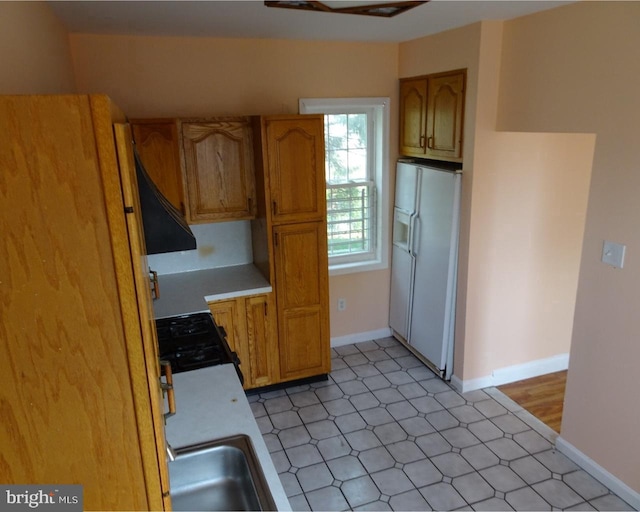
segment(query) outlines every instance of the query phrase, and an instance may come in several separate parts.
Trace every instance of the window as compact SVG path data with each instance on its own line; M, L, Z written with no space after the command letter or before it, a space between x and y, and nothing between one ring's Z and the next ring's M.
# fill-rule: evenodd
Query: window
M328 247L330 271L331 275L384 268L387 266L388 200L388 130L389 98L354 98L350 99L300 99L300 113L325 113L325 147Z

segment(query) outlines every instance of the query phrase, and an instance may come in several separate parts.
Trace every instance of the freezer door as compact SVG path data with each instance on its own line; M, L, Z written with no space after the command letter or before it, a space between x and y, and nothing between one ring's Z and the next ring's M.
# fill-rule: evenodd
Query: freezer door
M409 321L411 313L411 303L413 276L415 261L411 254L397 246L393 246L392 251L391 278L389 324L391 328L397 334L405 341L409 340Z
M402 163L398 163L396 169L395 207L410 214L416 213L417 208L417 199L419 172L419 168L415 164Z
M409 343L432 363L440 371L445 368L450 345L453 341L452 318L454 314L456 277L459 195L460 176L452 173L424 168L422 172L421 180L418 217L416 222L413 249L415 255L414 288Z

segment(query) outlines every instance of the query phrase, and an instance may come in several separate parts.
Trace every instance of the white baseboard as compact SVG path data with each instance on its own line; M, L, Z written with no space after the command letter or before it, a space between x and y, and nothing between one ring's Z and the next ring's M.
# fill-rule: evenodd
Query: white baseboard
M543 359L536 360L525 363L497 369L493 371L491 375L474 379L462 380L455 375L452 376L451 383L459 392L467 392L484 388L497 386L567 369L569 362L569 354L565 353Z
M378 330L352 334L344 336L331 338L330 343L330 347L336 347L356 343L389 337L393 334L390 328L385 328Z
M640 493L634 490L564 439L561 437L556 438L556 446L558 450L599 481L636 510L640 510Z

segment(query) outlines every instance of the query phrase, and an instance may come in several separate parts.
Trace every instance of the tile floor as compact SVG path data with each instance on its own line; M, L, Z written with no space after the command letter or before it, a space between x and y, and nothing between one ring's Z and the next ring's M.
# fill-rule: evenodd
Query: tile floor
M494 388L461 394L439 379L404 347L392 338L332 348L332 371L327 381L249 396L249 401L294 510L577 510L634 510L605 487L555 449L553 444L556 434Z

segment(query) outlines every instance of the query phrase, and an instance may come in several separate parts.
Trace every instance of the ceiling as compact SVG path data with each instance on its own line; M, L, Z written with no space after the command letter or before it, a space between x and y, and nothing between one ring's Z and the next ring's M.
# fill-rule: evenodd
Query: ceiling
M509 19L570 3L570 1L536 0L499 0L495 1L475 0L432 0L391 18L273 8L265 6L263 1L248 0L220 1L149 0L141 1L49 1L49 6L71 33L244 38L361 41L402 42L483 20L498 19ZM331 2L347 5L374 4L374 1Z

